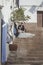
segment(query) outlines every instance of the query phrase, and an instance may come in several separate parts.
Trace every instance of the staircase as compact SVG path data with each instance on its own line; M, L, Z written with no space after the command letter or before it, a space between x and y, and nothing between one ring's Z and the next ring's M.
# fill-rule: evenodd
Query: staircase
M14 40L14 44L18 44L16 45L18 46L17 51L10 51L7 62L7 65L43 65L43 33L39 32L35 34L37 35L36 36L32 38L28 38L24 39L26 38L20 39L22 38L17 38Z

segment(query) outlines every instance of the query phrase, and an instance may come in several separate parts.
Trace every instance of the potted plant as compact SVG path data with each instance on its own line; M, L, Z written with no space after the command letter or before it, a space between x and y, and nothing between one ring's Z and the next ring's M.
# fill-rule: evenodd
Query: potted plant
M24 10L21 8L19 8L17 9L12 12L11 13L11 18L10 18L14 25L14 22L17 22L26 20L30 19L30 16L27 15L26 17L24 14ZM16 44L11 44L10 43L9 48L11 51L16 50L17 50L17 45ZM13 43L14 43L14 37L13 39Z

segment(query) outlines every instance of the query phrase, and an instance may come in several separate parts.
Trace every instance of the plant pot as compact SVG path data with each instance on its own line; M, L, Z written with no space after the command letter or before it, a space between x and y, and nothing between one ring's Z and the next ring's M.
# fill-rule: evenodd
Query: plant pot
M17 44L9 44L9 50L12 51L17 51Z

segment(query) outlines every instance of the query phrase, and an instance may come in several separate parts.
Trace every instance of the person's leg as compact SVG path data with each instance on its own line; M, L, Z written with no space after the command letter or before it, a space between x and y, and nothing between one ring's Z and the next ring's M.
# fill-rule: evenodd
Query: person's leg
M18 37L19 33L18 31L16 34L16 37Z

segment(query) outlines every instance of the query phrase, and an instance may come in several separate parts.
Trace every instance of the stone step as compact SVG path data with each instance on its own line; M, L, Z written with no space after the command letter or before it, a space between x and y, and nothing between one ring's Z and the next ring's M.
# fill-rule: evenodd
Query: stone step
M8 58L8 61L21 61L19 60L24 61L35 60L43 60L43 58L37 57L33 57L23 58L19 58L13 57L15 58Z
M39 54L43 54L43 51L41 50L37 50L31 51L31 49L29 53L36 54L34 53Z
M28 50L27 55L43 55L43 51L29 51ZM20 54L20 52L16 52L16 53L9 53L11 54L8 54L12 56L17 54L17 53Z
M23 56L21 55L19 56L17 55L13 56L8 56L9 58L20 57L24 57L22 58L26 57L24 58L34 57L32 58L36 57L43 58L43 55L29 55L25 57L23 54Z
M29 55L28 54L28 58L30 56L31 57L43 57L43 54L31 54Z
M26 55L27 59L29 57L43 57L43 54L30 54ZM19 55L14 54L16 55L13 54L11 55L8 56L10 57L14 57ZM24 56L23 54L22 56ZM21 56L21 55L20 54L20 56Z
M26 58L31 57L42 57L43 59L43 53L41 52L31 52L27 53L26 57L25 55ZM21 57L22 53L21 56L19 52L18 54L16 53L10 53L8 57L14 57L20 55ZM24 54L23 55L24 57Z
M35 54L31 54L29 55L20 57L16 55L11 55L13 56L9 55L8 60L10 60L11 61L16 59L17 61L20 60L43 60L43 54L37 54L39 55Z
M32 40L27 41L25 40L21 41L15 41L14 44L21 45L29 45L27 46L31 45L37 48L39 47L43 48L43 43L36 42L36 43ZM34 46L33 44L34 42Z
M43 60L43 57L27 57L29 58L25 57L26 58L18 57L20 58L15 57L11 58L13 57L9 57L8 60L15 60L13 59L19 60L17 59L21 60L19 59L23 60L21 59L26 60L33 60L31 59L35 60L33 59L38 60Z
M13 64L7 63L7 65L43 65L42 63L37 63L25 64L26 63L22 64Z
M43 61L43 60L29 60L27 61L18 61L20 62L16 61L7 61L8 63L13 64L26 64L37 63L41 63L42 65Z
M32 65L30 64L15 64L7 63L7 65Z
M43 53L43 50L41 49L30 49L32 48L29 49L31 53L33 52L37 52L38 54L38 52ZM10 54L14 54L20 51L21 50L25 50L23 51L28 50L28 48L22 48L24 47L17 49L17 51L15 52L11 51Z
M27 55L43 55L43 51L32 51L32 50L25 52L25 51L24 49L24 53L27 53ZM17 55L21 53L22 55L22 49L20 53L20 51L18 51L15 53L11 53L9 54L10 56Z

